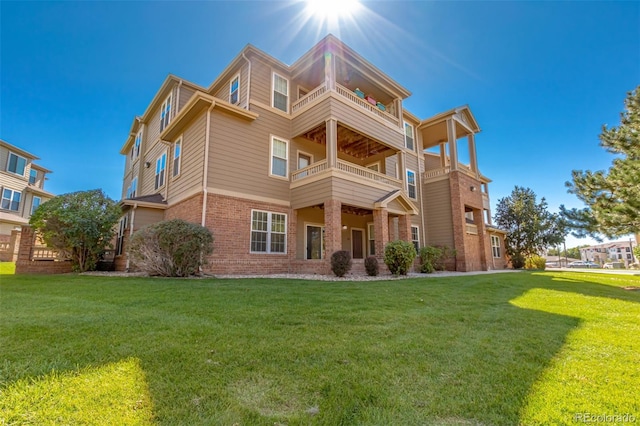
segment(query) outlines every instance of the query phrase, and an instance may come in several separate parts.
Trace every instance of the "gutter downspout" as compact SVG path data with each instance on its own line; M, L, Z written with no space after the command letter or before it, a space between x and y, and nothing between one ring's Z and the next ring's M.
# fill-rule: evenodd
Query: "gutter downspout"
M135 212L139 204L135 203L132 210L130 224L129 239L129 243L130 243L132 236L134 232L133 229L134 229L135 217ZM127 258L125 268L128 271L130 267L130 257L128 253L127 254Z
M248 64L247 91L246 109L249 110L250 97L251 81L251 64L250 60L246 57L245 53L243 51L242 56L247 62Z
M207 111L206 127L205 134L205 150L204 154L203 177L203 199L201 220L201 224L204 228L206 225L206 219L208 191L208 173L210 141L210 132L211 112L215 105L212 105Z

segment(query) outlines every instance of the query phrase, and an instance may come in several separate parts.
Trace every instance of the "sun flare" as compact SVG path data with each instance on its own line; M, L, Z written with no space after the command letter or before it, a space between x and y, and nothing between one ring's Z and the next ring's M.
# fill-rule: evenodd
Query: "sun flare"
M359 0L306 0L306 10L308 15L322 22L336 22L342 19L351 19L360 7L360 3Z

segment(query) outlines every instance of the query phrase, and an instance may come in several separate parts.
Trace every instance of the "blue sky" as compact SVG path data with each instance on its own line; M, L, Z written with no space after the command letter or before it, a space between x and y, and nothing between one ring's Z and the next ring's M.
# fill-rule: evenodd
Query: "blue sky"
M134 115L141 115L169 72L207 87L248 42L290 65L330 31L413 93L404 106L421 119L467 103L483 131L476 137L479 167L494 182L489 186L493 204L511 193L515 185L531 188L540 197L545 197L553 213L561 203L569 207L583 207L564 185L574 169L608 169L612 159L598 144L602 124L617 125L626 93L640 84L640 2L443 2L363 1L351 18L324 24L305 13L305 2L244 1L228 2L0 2L0 138L39 156L41 165L54 171L45 187L56 194L102 187L111 198L120 199L124 160L119 151L126 138Z

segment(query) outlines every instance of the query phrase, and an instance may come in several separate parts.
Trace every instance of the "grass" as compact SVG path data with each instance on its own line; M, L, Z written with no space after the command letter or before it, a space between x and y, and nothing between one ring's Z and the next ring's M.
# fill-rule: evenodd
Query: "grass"
M13 262L0 262L0 275L11 275L15 274L15 263Z
M370 282L328 282L260 279L222 280L125 278L78 276L5 276L0 279L0 424L96 424L351 425L427 424L432 425L526 425L571 424L581 415L640 415L640 292L622 289L640 285L640 277L616 275L547 272L503 274Z

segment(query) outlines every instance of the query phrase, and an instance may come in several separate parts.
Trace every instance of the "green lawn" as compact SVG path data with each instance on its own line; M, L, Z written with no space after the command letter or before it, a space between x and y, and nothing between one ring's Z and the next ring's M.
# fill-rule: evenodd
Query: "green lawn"
M640 277L583 273L522 273L364 282L331 282L261 279L226 280L123 278L70 275L41 277L4 275L0 279L0 424L133 424L292 425L301 424L346 425L527 425L572 424L589 416L631 416L640 423L640 293L623 287L640 287Z

